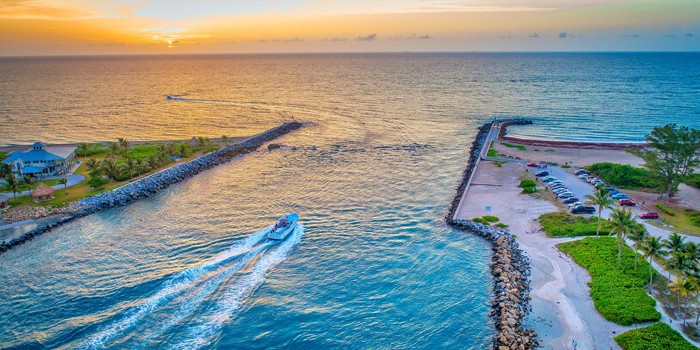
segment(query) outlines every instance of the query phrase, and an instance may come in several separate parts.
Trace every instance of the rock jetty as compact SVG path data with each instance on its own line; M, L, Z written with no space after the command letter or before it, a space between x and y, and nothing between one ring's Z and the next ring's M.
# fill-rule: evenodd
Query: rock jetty
M489 122L480 127L474 142L471 147L467 166L463 174L463 180L458 188L445 219L448 224L459 229L478 235L491 242L493 253L491 267L491 272L494 279L494 293L491 313L497 333L493 341L493 349L500 350L519 350L534 349L539 346L536 333L523 322L530 309L529 283L530 267L529 260L519 248L514 236L507 230L495 228L468 220L454 220L454 215L467 185L468 180L475 169L478 157L485 144L487 135L493 123ZM511 124L529 124L533 122L524 119L498 121Z
M170 186L193 176L203 171L232 160L234 157L255 151L265 143L304 126L303 123L294 121L285 123L232 146L228 146L185 163L179 164L110 191L83 199L73 203L66 209L61 210L61 214L68 214L68 216L46 226L28 232L22 236L0 244L0 254L14 247L69 221L107 209L125 205L138 199L152 196Z

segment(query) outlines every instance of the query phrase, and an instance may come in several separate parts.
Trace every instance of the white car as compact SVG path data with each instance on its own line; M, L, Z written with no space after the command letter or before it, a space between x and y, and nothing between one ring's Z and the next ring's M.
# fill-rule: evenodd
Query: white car
M558 196L561 200L562 199L573 197L575 195L572 192L568 191L558 194Z
M579 201L575 202L567 205L571 208L581 205L583 205L583 203Z

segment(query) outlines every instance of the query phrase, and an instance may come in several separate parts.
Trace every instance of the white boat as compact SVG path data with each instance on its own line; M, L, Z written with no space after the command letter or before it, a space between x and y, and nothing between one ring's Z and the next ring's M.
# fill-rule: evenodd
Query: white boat
M298 214L294 213L280 217L275 225L271 227L267 234L267 238L274 240L282 240L286 238L296 228L298 221Z

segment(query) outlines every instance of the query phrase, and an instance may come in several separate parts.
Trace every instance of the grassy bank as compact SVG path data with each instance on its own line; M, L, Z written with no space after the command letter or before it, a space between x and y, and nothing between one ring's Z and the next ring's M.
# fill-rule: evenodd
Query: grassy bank
M561 237L595 236L597 231L598 223L597 217L586 217L560 212L542 214L538 219L547 236L556 238ZM600 236L606 236L610 234L610 224L608 220L601 218L601 225Z
M666 324L661 322L657 322L650 326L645 327L632 330L617 336L614 339L617 344L625 350L642 350L657 349L680 350L695 350L697 348L684 339L679 333Z
M637 255L628 246L623 246L621 263L618 263L617 252L618 246L616 240L612 237L589 237L581 240L559 244L558 248L572 257L574 261L588 270L592 277L591 285L591 294L595 307L605 319L623 325L658 321L662 315L655 309L656 301L645 292L644 287L649 279L649 264L645 261L638 261L635 268L634 260Z

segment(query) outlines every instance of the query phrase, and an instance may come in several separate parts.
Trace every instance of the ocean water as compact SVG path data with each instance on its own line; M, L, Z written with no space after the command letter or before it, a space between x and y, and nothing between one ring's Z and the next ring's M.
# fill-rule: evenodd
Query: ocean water
M172 187L154 197L74 221L0 256L0 347L95 348L472 348L488 348L494 332L488 316L492 284L489 272L490 248L485 241L445 226L443 218L457 185L477 126L496 116L532 117L537 124L511 130L522 137L638 141L653 127L669 121L700 128L700 54L356 54L334 55L0 58L0 144L91 141L125 137L131 140L185 139L194 136L250 136L291 118L314 123L277 141L287 146L271 152L260 151L225 164ZM281 245L270 245L260 240L262 229L286 212L299 212L303 226ZM167 101L165 95L177 96L179 100Z

